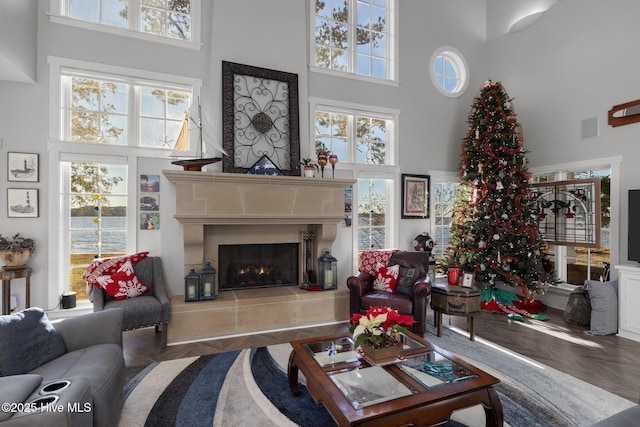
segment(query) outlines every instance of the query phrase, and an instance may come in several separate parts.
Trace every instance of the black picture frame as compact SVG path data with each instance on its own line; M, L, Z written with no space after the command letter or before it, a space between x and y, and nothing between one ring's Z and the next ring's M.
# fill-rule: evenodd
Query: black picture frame
M299 124L298 85L297 74L222 61L223 125L223 147L229 155L223 157L223 172L240 173L247 173L251 168L263 155L267 155L284 175L300 176L300 147Z
M19 182L39 182L39 154L35 153L9 152L7 154L7 167L8 181Z
M418 175L402 174L402 196L401 217L404 219L420 219L429 218L430 202L430 175Z
M10 218L35 218L39 217L39 189L23 188L7 188L7 216Z

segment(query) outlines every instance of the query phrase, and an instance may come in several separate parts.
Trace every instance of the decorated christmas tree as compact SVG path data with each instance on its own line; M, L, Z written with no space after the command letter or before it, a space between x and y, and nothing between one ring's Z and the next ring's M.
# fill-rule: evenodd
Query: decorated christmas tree
M527 169L522 130L512 106L512 101L501 84L489 81L484 84L474 102L468 117L468 131L463 140L461 166L459 175L460 187L456 199L448 251L448 267L459 267L461 271L475 273L475 284L481 288L493 287L497 282L522 288L523 296L531 301L537 292L541 292L553 280L543 242L537 226L537 211L529 186L530 174Z

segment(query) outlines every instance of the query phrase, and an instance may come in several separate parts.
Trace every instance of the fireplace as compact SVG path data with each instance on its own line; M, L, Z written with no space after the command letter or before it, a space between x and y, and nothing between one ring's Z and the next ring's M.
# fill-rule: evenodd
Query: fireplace
M218 246L219 256L219 290L229 290L298 285L298 243L280 243L278 244L240 244L222 245Z
M183 226L184 275L192 268L198 271L207 260L217 269L216 300L186 303L183 295L174 295L171 300L171 321L168 326L168 344L224 336L311 326L345 321L349 319L349 294L346 287L328 292L309 292L297 286L273 286L250 289L220 290L228 273L222 271L220 248L229 245L271 245L290 244L297 250L291 257L295 285L304 283L304 268L325 250L330 250L336 238L339 222L344 219L345 189L354 184L355 180L337 179L312 179L301 177L165 170L164 174L175 186L176 218ZM255 258L242 263L248 264L255 263ZM313 240L304 239L310 234L314 236ZM275 261L266 261L265 264L275 265Z

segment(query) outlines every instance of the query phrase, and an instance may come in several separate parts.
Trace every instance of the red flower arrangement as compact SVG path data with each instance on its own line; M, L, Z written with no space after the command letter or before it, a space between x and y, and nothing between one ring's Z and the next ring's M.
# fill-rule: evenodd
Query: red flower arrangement
M415 321L412 316L400 314L397 310L392 309L388 307L377 307L372 307L364 314L354 313L350 320L351 324L350 331L352 333L356 348L361 344L366 342L372 347L376 349L398 345L400 341L399 336L399 332L408 332L407 326L411 326Z

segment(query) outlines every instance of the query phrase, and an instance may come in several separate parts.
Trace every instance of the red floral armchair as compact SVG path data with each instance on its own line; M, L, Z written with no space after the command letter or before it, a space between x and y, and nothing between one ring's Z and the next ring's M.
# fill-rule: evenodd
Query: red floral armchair
M393 250L372 250L363 252L360 257L359 272L347 279L347 283L350 293L350 312L364 314L370 307L377 306L389 307L398 310L399 314L411 315L416 321L411 329L416 335L424 336L426 329L426 312L431 291L428 274L429 266L429 254L425 252L420 252Z

